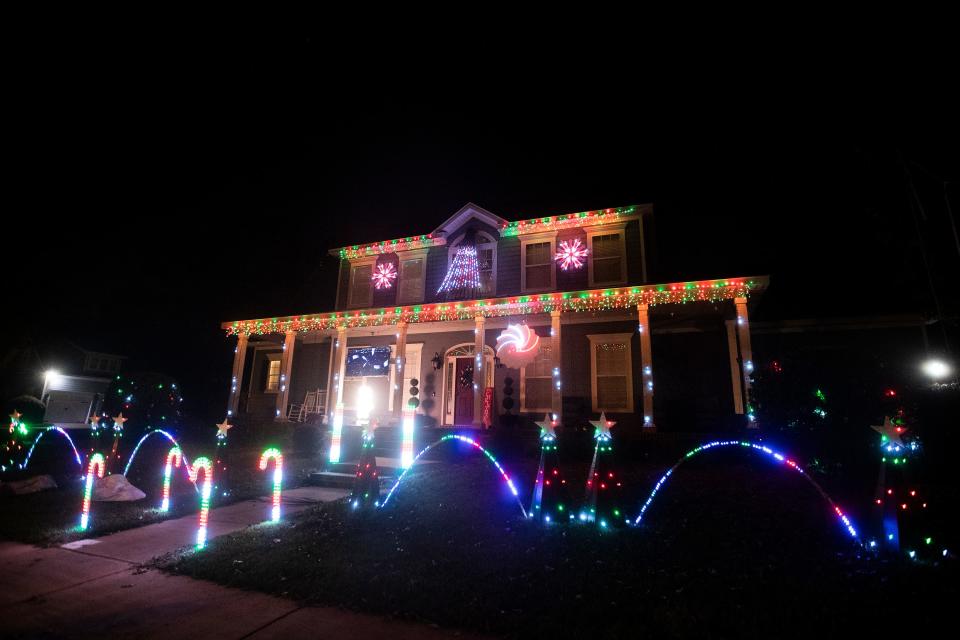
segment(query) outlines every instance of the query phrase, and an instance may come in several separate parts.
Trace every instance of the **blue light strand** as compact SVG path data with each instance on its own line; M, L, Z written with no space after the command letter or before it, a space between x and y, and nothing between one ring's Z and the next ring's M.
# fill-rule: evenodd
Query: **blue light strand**
M183 453L183 449L173 436L165 430L159 429L154 429L145 434L139 441L130 455L123 471L123 475L126 476L142 444L151 436L155 434L160 434L166 437L172 444L180 449L184 468L185 470L190 468L190 464L188 458Z
M379 506L381 508L385 507L392 496L408 473L416 464L423 455L436 446L447 441L457 440L468 444L482 452L489 462L494 465L511 491L524 518L527 518L527 513L520 500L518 491L511 478L492 454L481 445L470 437L457 434L448 434L423 449L415 456L411 465L400 474L382 502Z
M699 446L686 453L683 457L662 475L643 504L633 525L639 525L649 507L660 490L667 480L680 465L701 452L711 449L732 446L751 449L766 454L778 462L794 469L815 488L838 518L846 531L855 541L859 542L859 536L853 524L849 518L815 480L810 477L798 464L788 457L768 447L747 441L731 440L722 440L707 443Z
M58 426L52 426L46 428L39 433L29 449L24 461L20 466L20 470L26 470L33 452L38 443L43 436L50 431L57 431L67 439L73 449L75 461L83 469L83 463L81 457L77 448L69 435L65 430Z

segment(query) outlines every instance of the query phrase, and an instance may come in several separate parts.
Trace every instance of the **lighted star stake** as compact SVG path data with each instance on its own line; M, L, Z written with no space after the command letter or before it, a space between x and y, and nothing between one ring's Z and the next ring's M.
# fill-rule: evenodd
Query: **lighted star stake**
M906 447L900 437L907 429L893 422L889 416L885 416L883 425L872 425L871 428L881 434L881 446L886 453L895 453Z
M612 438L610 430L617 423L607 419L604 413L601 413L600 420L590 421L595 430L594 435L596 446L586 484L587 494L585 506L581 511L579 517L581 521L595 522L603 529L613 526L622 526L629 523L629 519L625 517L619 504L619 491L622 485L612 468Z
M562 241L556 254L555 258L562 270L579 269L585 264L585 260L588 254L588 249L583 245L579 239L574 239L572 242Z
M228 464L227 457L228 453L227 451L228 431L235 426L230 424L227 417L223 422L216 424L217 430L216 438L217 442L215 466L216 470L217 484L215 485L216 495L223 496L228 496L230 492L229 487L227 470Z
M397 277L397 273L393 263L385 263L377 265L377 268L372 277L376 289L387 289L391 288L393 282Z
M549 415L545 415L543 421L534 422L540 429L541 453L529 516L545 524L562 523L572 516L569 513L569 497L565 480L562 476L559 469L558 439L556 431L559 422Z
M123 435L124 423L129 420L123 416L122 412L113 418L113 433L114 437L109 458L107 461L108 473L113 473L115 465L119 464L120 455L119 452L119 442Z
M355 472L355 478L350 503L354 509L361 507L374 506L379 506L380 496L380 476L374 449L376 422L363 430L361 454Z

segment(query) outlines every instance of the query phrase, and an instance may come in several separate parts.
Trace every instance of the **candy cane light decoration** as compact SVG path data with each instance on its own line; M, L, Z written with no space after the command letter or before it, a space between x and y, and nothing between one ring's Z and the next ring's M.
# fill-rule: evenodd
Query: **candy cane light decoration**
M277 522L280 518L280 512L281 496L283 476L283 456L279 449L275 448L269 448L262 453L259 462L259 470L265 471L269 461L272 457L275 463L273 479L272 505L271 518L272 522Z
M190 480L196 484L199 478L200 471L203 471L203 483L201 491L201 508L199 516L199 527L197 535L196 549L201 549L205 547L212 482L213 470L213 465L209 458L203 457L195 459L193 467L190 470Z
M531 363L536 357L539 352L539 346L540 340L536 333L527 325L523 324L514 325L510 323L497 339L497 355L504 364L511 368L519 368Z
M94 480L94 475L98 478L103 478L105 467L105 460L103 454L96 453L91 456L86 477L84 495L80 525L80 530L87 530L89 522L89 513Z
M162 503L160 509L161 512L166 512L169 508L170 489L172 472L173 468L180 466L182 459L182 454L179 447L172 447L168 453L166 461L162 494ZM189 464L186 465L189 469Z

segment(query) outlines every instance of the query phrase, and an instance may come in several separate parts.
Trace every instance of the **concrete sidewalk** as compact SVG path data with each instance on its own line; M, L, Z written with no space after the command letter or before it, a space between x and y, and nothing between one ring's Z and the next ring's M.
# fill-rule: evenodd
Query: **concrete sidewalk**
M0 613L4 620L3 638L81 638L257 638L318 636L360 638L440 638L461 635L454 632L326 607L304 607L282 598L224 587L204 581L166 574L139 566L154 557L194 544L198 519L196 514L98 538L73 542L62 547L42 548L16 543L0 542ZM246 501L210 511L208 534L210 539L265 521L271 507L268 499ZM316 503L345 497L347 491L314 487L305 487L284 492L284 514L290 514Z

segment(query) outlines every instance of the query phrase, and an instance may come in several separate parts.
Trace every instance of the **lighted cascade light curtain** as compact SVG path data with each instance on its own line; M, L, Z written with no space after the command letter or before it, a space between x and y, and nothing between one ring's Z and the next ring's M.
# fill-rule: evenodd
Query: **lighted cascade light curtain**
M437 292L441 300L445 301L474 299L481 296L481 287L475 230L469 230L466 234L462 242L457 248L446 274Z

